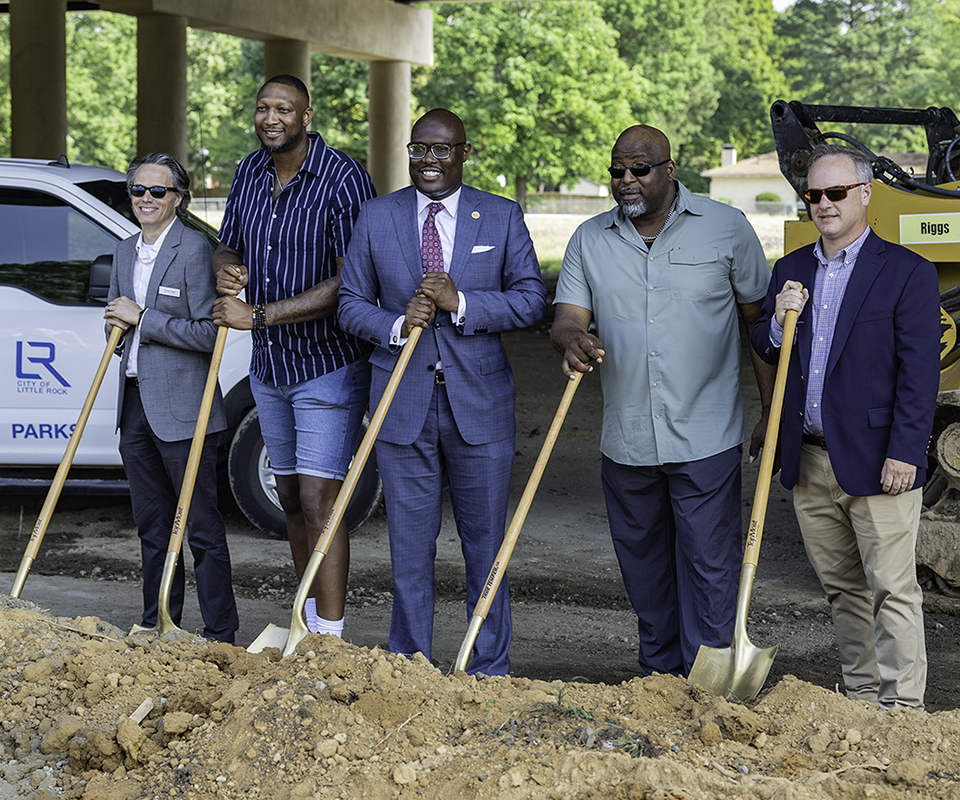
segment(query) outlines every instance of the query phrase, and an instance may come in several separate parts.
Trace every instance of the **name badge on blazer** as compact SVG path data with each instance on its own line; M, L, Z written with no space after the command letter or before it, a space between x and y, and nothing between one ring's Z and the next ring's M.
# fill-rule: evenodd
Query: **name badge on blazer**
M178 298L180 297L180 289L175 287L170 287L160 286L158 292L161 295L173 297Z

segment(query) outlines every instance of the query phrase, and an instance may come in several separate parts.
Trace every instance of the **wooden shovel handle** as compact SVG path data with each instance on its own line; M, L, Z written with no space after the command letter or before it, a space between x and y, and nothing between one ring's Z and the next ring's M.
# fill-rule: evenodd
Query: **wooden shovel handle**
M335 534L345 514L347 507L371 452L382 424L423 330L415 326L410 332L388 382L338 494L321 534L306 566L293 604L290 627L283 654L288 655L295 651L296 645L308 632L306 625L304 608L310 590Z
M577 372L573 379L569 380L532 472L489 574L475 608L467 631L454 666L454 671L466 671L477 637L506 571L509 561L546 466L571 403L584 373Z
M394 397L404 372L408 365L423 329L415 326L410 332L389 380L355 456L316 546L315 551L326 553L339 525L343 518L352 495L358 483L364 467L374 446L377 436ZM303 580L311 585L315 575L311 576L308 582L306 573Z
M744 556L743 563L756 567L757 563L772 475L784 396L784 392L797 321L797 311L788 310L785 317L783 336L765 437Z
M178 509L175 515L167 553L179 553L181 547L201 456L207 433L209 418L217 386L219 369L221 363L229 328L219 326L213 351L193 437L179 497Z
M92 383L71 436L33 530L11 591L11 597L19 598L31 565L36 557L71 466L82 435L111 359L123 333L121 328L113 326Z
M170 536L159 590L157 628L161 634L177 628L170 615L170 597L190 507L203 448L205 443L210 413L217 386L219 369L229 328L219 326L192 440Z

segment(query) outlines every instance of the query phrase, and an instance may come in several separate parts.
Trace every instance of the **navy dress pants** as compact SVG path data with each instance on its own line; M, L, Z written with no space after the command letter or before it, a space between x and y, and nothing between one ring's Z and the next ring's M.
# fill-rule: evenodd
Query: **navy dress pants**
M639 662L646 675L655 672L687 676L701 645L720 648L731 645L742 556L741 467L742 452L739 446L698 461L652 466L626 466L603 457L602 478L610 527L626 591L638 618Z
M455 422L444 386L436 387L422 432L414 443L406 446L377 441L377 458L384 488L394 581L394 598L389 643L392 652L410 654L420 651L431 660L434 616L434 566L443 505L443 477L447 477L451 502L465 562L467 621L471 617L504 537L515 444L514 438L486 444L472 445L464 441ZM505 676L510 670L509 648L512 632L508 583L504 577L476 641L473 659L466 672Z
M156 626L160 585L169 541L191 445L191 440L166 442L155 436L147 421L137 388L127 384L125 391L120 429L120 451L129 483L134 517L141 543L143 579L143 626ZM204 622L203 634L206 638L233 643L239 623L224 523L217 506L217 448L209 435L204 444L190 507L185 537L193 556L199 603ZM180 554L170 595L170 612L172 620L179 626L183 606L185 579L184 556Z

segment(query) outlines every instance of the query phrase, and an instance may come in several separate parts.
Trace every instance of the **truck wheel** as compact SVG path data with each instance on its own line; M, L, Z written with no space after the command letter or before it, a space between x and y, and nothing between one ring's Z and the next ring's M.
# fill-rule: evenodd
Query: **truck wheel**
M251 523L272 538L286 539L286 523L276 490L276 483L261 434L257 411L254 406L238 425L231 443L228 458L228 473L231 491L238 506ZM345 520L348 531L353 532L369 518L382 499L382 486L376 464L375 452L372 452L363 470L345 513ZM368 426L368 420L365 416L358 437L357 444L361 440Z

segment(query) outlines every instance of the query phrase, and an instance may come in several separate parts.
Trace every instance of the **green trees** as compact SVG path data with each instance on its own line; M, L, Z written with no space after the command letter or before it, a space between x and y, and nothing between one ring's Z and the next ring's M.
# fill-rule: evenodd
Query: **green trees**
M67 53L67 155L70 160L101 164L124 170L133 154L136 120L136 19L129 16L97 12L68 14L66 31ZM55 158L60 154L54 152L50 158Z
M718 94L715 111L694 130L689 142L681 142L680 161L689 171L684 177L691 189L707 191L707 181L699 177L699 172L719 165L720 152L724 143L732 143L739 153L749 156L768 152L774 148L768 112L773 101L787 94L786 82L779 66L780 43L774 32L776 14L769 0L707 0L704 4L704 27L713 33L707 40L706 50L716 74Z
M197 171L200 180L208 180L211 186L230 184L239 160L257 146L253 126L254 95L262 82L263 44L209 31L188 29L188 152L189 168Z
M663 129L671 139L681 179L695 191L707 188L698 173L719 163L721 145L730 141L744 157L772 150L768 107L778 97L813 103L905 107L954 104L960 77L960 0L799 0L779 14L770 0L500 0L496 2L435 4L435 67L413 70L413 113L444 105L462 116L475 147L468 176L478 186L522 198L531 187L569 183L584 177L606 182L605 168L615 136L628 125L643 122ZM134 153L136 122L136 18L94 11L67 14L69 157L122 168ZM253 97L263 77L263 44L197 29L188 30L188 108L189 166L218 183L228 183L238 160L257 145L252 123ZM312 67L314 127L331 144L364 162L367 148L367 64L313 54ZM922 133L862 129L850 131L876 149L923 147ZM10 89L0 95L0 155L10 155ZM0 13L0 77L9 88L9 20Z
M931 96L930 87L936 83L940 92L947 88L936 79L942 72L942 62L957 64L952 40L940 32L951 16L946 4L937 0L798 0L777 19L776 32L784 42L782 67L794 98L815 104L921 108L931 105L949 105L956 100L956 83L937 97ZM856 126L837 126L876 149L926 149L923 132L860 125Z
M443 106L462 116L470 139L474 144L469 175L472 184L494 191L508 190L523 204L529 184L566 183L584 177L603 181L614 136L630 122L627 72L616 50L617 33L605 20L598 2L443 4L435 12L435 66L415 93L422 110Z

